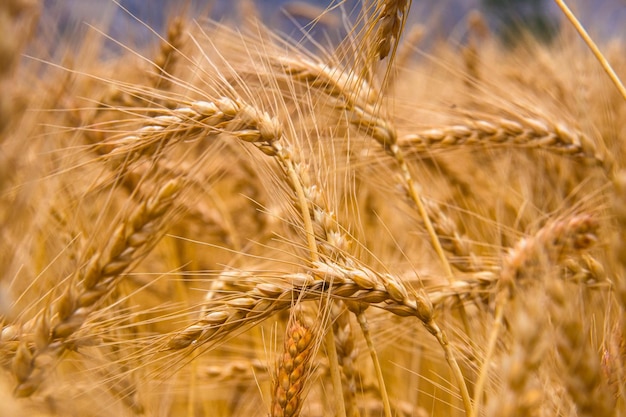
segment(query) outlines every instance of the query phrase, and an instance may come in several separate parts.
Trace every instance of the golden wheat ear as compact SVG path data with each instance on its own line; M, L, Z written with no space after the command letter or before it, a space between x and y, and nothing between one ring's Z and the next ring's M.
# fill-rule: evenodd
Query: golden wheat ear
M311 360L315 352L315 343L316 339L313 329L295 317L288 326L284 344L284 350L278 361L276 375L273 382L272 395L272 402L270 414L273 417L299 417L307 388L307 383L311 375L312 365Z

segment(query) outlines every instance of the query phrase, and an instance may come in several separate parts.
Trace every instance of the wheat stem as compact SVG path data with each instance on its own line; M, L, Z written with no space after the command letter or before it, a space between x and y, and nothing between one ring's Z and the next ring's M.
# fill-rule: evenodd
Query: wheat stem
M495 352L496 345L500 336L503 322L504 313L504 309L506 298L498 296L498 298L495 315L492 328L489 337L486 350L483 361L483 365L480 370L479 374L474 386L473 405L472 412L467 417L477 417L479 414L481 402L486 382L489 374L491 361Z
M626 90L619 77L615 72L610 64L606 59L593 40L571 10L570 10L564 0L554 0L557 5L561 10L579 34L590 49L623 98L626 100Z
M347 417L346 410L345 401L343 397L343 391L341 377L341 370L336 349L334 333L331 326L326 332L325 339L325 343L328 357L332 383L334 391L334 395L337 408L336 410L338 417Z
M358 313L355 313L368 347L375 369L384 409L385 417L392 417L392 413L389 398L382 371L379 358L373 343L367 319L364 314L364 310L361 309Z
M440 239L436 232L427 210L424 204L421 196L416 186L405 161L403 153L397 145L393 145L390 149L391 154L393 155L400 167L407 189L408 194L417 207L432 244L444 268L445 273L450 281L454 281L454 274L441 244Z
M425 326L430 333L434 335L437 340L444 351L445 358L453 374L459 388L465 412L467 416L472 416L472 402L464 377L449 343L447 337L440 328L432 317L431 320L424 323Z

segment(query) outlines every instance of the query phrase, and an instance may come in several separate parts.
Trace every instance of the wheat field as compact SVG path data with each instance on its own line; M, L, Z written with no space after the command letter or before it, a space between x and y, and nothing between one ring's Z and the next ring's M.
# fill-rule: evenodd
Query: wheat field
M0 5L0 20L7 33L0 44L0 416L214 416L388 416L626 416L626 144L626 99L565 16L549 43L522 31L514 43L502 41L478 11L463 18L463 39L437 37L435 25L416 25L408 17L412 0L365 0L356 11L335 2L325 9L295 5L290 10L314 21L291 40L262 24L252 2L240 2L246 19L236 26L169 13L167 30L146 46L120 41L92 26L83 37L66 39L36 28L43 6L38 0L4 0ZM618 78L626 79L626 37L618 29L615 38L597 42ZM325 24L343 34L338 43L312 32Z

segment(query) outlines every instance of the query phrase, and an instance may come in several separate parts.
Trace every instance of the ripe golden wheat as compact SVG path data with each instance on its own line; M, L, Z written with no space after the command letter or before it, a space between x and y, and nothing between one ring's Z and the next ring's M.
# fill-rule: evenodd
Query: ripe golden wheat
M0 22L16 35L0 43L0 359L0 416L471 416L623 416L626 412L626 176L625 166L626 100L565 20L552 43L544 44L523 33L516 45L502 45L476 12L467 17L468 44L437 41L419 50L419 40L432 35L428 26L407 27L411 0L366 2L357 19L340 18L341 6L320 11L318 22L352 25L338 47L308 37L310 48L273 33L256 20L248 20L236 30L214 22L197 22L172 14L166 35L155 50L124 45L115 53L106 50L106 36L92 28L78 47L45 44L35 29L41 5L38 1L12 0L0 4ZM618 77L626 78L626 48L619 39L600 46ZM300 6L291 9L311 16L316 8Z

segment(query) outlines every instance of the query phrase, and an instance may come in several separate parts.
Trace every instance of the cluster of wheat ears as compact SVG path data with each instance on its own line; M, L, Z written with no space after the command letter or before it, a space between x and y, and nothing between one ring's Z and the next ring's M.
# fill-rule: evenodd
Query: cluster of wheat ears
M626 95L618 79L626 76L626 46L618 40L601 44L596 57L565 17L555 38L547 45L522 32L516 44L502 45L477 12L467 18L465 42L431 39L426 49L419 42L433 28L407 25L411 0L365 1L355 18L336 19L347 35L333 47L304 28L298 41L287 41L248 16L236 32L226 25L173 17L155 50L119 43L113 54L106 34L91 29L80 42L51 49L35 32L39 1L5 0L0 4L0 21L5 33L0 44L0 416L388 416L626 416L626 166ZM313 21L320 25L347 10L335 3Z

